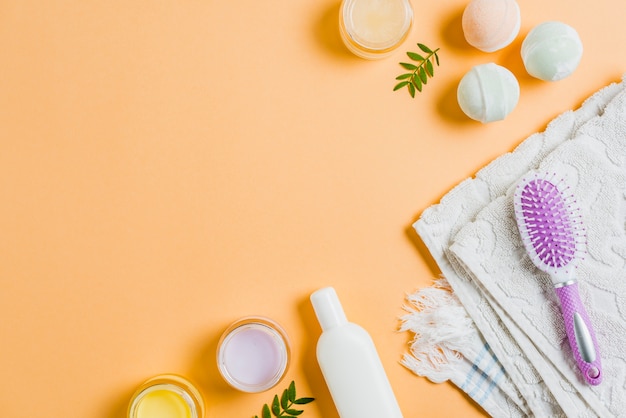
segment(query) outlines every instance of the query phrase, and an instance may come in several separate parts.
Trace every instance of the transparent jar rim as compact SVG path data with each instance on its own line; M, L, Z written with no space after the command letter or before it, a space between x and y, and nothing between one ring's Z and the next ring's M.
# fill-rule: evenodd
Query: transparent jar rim
M386 42L380 43L370 42L358 36L352 28L350 17L355 4L358 0L344 0L341 6L341 10L339 18L340 22L340 30L342 38L350 50L358 55L367 55L387 54L395 49L405 40L409 33L413 22L413 8L408 0L401 0L404 7L404 21L401 31L398 31L398 36ZM358 52L353 49L359 50Z
M153 377L143 382L136 390L131 398L127 412L127 418L136 418L137 409L145 396L152 392L159 390L165 390L180 395L190 409L191 413L191 418L204 418L205 414L205 409L204 400L198 389L187 379L182 376L175 374L162 374Z
M218 369L223 378L230 386L243 392L254 393L262 392L276 386L283 378L290 364L291 353L289 337L283 327L275 321L265 316L247 316L237 320L227 327L220 337L216 352L216 357ZM252 328L262 327L261 329L266 332L274 339L279 342L280 356L280 366L277 371L271 378L264 382L259 384L247 384L235 378L224 364L224 349L232 337L246 328Z

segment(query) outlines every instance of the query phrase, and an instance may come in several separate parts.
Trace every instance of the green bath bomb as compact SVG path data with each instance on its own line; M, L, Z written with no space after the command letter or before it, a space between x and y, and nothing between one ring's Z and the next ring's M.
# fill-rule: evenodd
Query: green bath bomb
M548 21L535 26L524 39L521 49L521 55L527 72L534 77L547 81L558 81L572 74L579 64L582 57L583 47L581 40L576 30L567 24L556 21Z
M475 66L462 77L457 89L457 100L463 112L472 119L485 123L502 120L516 107L520 94L519 83L511 71L494 63L489 63Z

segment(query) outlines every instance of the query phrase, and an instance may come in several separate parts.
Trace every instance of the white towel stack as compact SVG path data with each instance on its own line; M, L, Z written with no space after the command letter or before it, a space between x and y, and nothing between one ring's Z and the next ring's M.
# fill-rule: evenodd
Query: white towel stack
M439 203L425 210L414 226L438 264L444 277L431 288L419 290L409 297L402 329L416 334L403 363L417 374L438 382L450 380L484 407L492 416L585 417L623 416L626 405L626 83L623 79L598 91L577 110L564 113L551 122L545 131L528 137L512 152L500 157L478 172L475 178L465 180L448 193ZM554 171L564 174L574 189L587 231L587 255L577 270L581 296L595 328L602 356L603 382L594 388L584 382L573 359L567 340L558 302L549 277L536 269L524 251L513 215L512 190L519 179L531 169Z

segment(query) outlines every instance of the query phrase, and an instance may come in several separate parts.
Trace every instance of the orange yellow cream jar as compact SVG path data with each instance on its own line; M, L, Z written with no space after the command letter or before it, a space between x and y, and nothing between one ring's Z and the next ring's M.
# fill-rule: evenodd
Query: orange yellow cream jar
M181 376L173 375L159 375L143 383L136 391L131 400L128 411L128 418L204 418L205 411L204 402L200 393L190 382Z
M411 28L413 19L413 10L409 0L343 0L340 10L339 22L341 37L347 48L357 56L368 59L376 59L388 56L405 40Z

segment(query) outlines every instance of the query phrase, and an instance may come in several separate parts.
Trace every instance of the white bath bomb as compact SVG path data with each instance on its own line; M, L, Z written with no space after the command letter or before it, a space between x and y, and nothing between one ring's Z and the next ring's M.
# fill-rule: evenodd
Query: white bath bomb
M484 52L492 52L503 48L511 43L515 38L519 32L521 23L520 10L518 5L515 0L472 0L464 10L462 18L462 27L465 38L469 44Z
M462 77L457 89L457 100L464 113L472 119L485 123L504 119L517 105L520 93L519 83L513 74L508 69L493 63L489 63L475 66Z
M521 49L521 55L526 69L529 74L541 80L552 81L560 80L572 74L579 64L583 54L583 46L577 31L569 25L556 21L548 21L535 26L524 39Z

